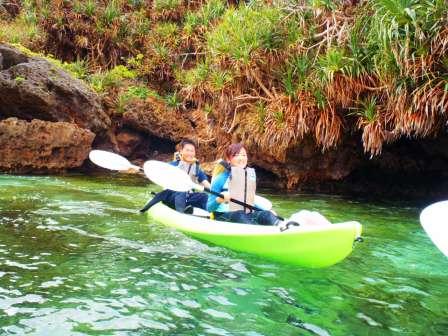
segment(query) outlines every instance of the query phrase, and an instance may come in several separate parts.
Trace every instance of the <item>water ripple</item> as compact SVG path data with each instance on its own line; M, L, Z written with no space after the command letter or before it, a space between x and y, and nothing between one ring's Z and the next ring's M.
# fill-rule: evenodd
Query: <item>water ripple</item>
M273 198L282 213L292 213L299 207L321 209L330 219L356 219L363 223L368 240L341 264L322 270L302 269L274 263L252 256L205 244L151 221L135 212L153 188L133 179L72 177L45 178L0 176L2 191L0 198L0 334L37 335L234 335L257 336L282 335L343 335L364 334L393 335L400 333L415 335L442 335L446 329L448 294L446 284L448 280L447 261L436 252L417 224L416 209L372 205L353 200L314 195L278 195Z

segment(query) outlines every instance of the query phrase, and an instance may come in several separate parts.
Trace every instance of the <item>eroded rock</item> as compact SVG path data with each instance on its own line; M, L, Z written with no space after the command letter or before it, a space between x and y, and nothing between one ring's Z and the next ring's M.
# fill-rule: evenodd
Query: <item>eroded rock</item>
M66 169L80 167L88 156L95 134L89 130L80 128L76 125L64 122L52 122L37 120L27 121L14 118L9 118L0 122L0 170L15 173L40 172L42 173L62 171Z
M100 134L105 132L109 127L111 123L109 116L104 112L98 96L86 85L44 59L35 57L29 57L15 49L0 44L0 118L15 117L26 120L39 119L47 121L63 121L77 124L79 126Z
M156 100L148 99L147 101L141 102L136 102L128 108L128 111L123 114L123 124L140 131L162 138L171 140L175 142L179 141L184 137L192 136L194 133L193 127L183 115L177 110L167 108Z
M21 1L17 0L10 0L8 1L0 1L0 18L8 19L13 18L15 18L20 13L21 5L22 7Z
M128 157L132 155L136 150L139 145L144 142L144 137L140 133L130 130L124 129L126 130L120 130L116 135L116 140L118 148L118 152L122 155Z

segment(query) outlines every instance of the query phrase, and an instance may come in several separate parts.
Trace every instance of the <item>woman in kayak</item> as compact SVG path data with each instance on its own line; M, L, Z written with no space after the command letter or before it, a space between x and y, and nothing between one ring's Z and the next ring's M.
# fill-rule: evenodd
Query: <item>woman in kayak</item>
M246 149L242 143L229 145L224 154L224 159L218 163L213 172L211 184L211 190L222 194L225 198L221 198L213 195L208 195L207 210L213 213L215 220L248 224L269 225L279 225L279 219L270 211L264 210L254 211L230 201L231 198L235 199L253 206L255 197L256 185L255 169L247 167L248 158Z

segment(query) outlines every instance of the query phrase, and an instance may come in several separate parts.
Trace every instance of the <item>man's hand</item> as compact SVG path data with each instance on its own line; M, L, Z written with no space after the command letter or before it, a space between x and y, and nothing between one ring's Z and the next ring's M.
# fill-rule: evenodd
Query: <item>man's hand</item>
M211 187L210 183L206 180L205 180L200 183L206 188L211 189Z
M119 172L131 174L136 174L140 173L140 170L135 168L129 168L129 169L121 171Z

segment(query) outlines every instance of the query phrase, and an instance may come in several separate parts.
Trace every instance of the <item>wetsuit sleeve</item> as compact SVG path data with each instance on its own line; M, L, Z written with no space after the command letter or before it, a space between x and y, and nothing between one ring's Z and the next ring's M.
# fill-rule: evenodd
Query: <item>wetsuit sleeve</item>
M202 181L207 180L207 176L203 171L203 170L199 168L198 171L197 178L199 183L204 182Z
M223 189L225 183L228 177L228 173L222 173L220 174L212 177L211 186L211 190L217 192L221 193ZM208 196L207 206L207 210L211 212L215 211L219 207L220 203L217 202L217 196L210 194Z

